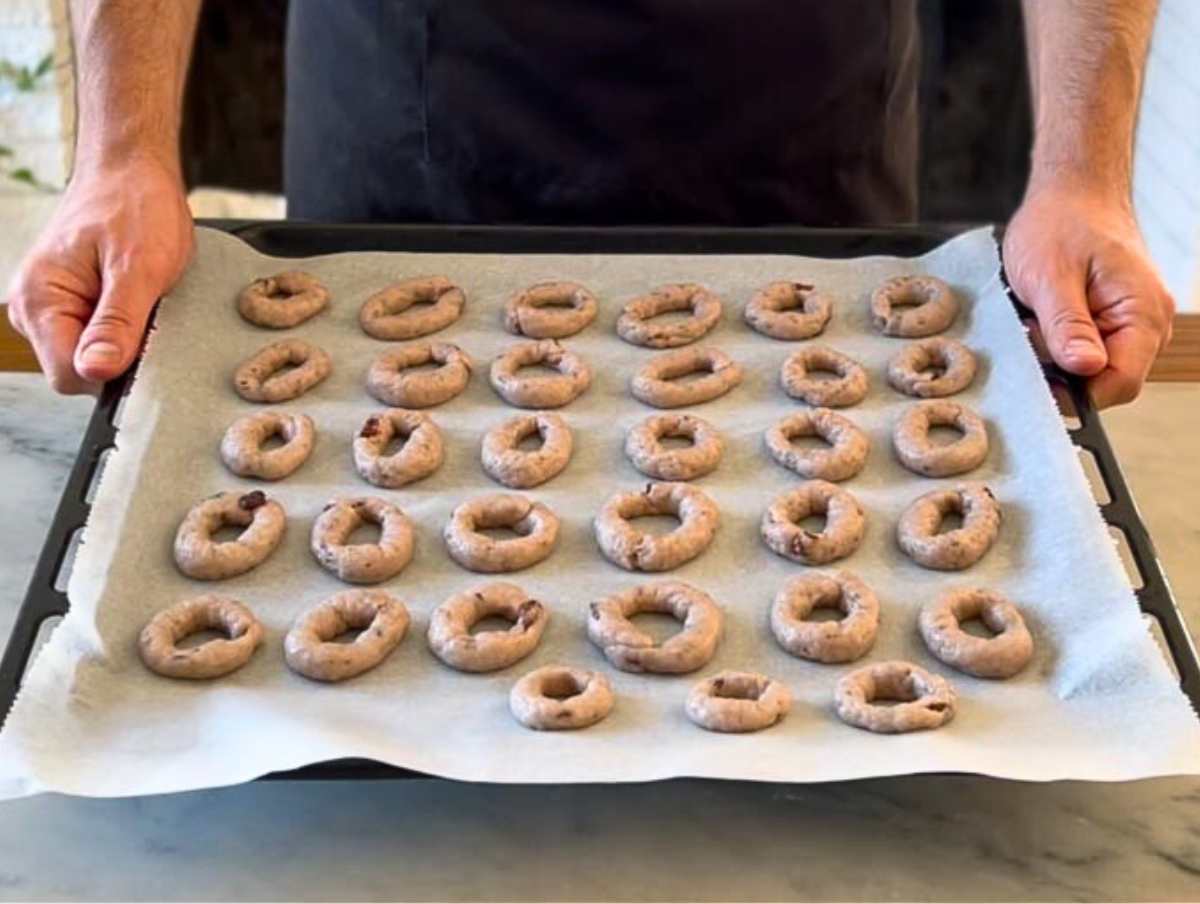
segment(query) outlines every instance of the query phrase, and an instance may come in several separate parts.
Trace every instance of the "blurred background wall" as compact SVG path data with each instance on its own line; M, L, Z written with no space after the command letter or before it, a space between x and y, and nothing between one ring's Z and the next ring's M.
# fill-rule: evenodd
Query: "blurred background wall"
M921 216L926 220L1003 221L1019 202L1026 174L1030 123L1018 0L957 3L950 0L921 0L923 42ZM283 42L287 0L205 0L187 96L182 158L196 211L203 215L279 216L283 117ZM1153 45L1138 140L1135 186L1138 213L1152 250L1181 306L1198 310L1196 252L1200 245L1200 138L1200 1L1163 0ZM29 173L31 180L0 178L0 218L16 225L0 236L0 279L4 279L54 202L51 190L66 182L73 115L69 42L66 38L65 0L0 0L0 63L33 73L49 53L54 65L23 87L0 72L0 167Z

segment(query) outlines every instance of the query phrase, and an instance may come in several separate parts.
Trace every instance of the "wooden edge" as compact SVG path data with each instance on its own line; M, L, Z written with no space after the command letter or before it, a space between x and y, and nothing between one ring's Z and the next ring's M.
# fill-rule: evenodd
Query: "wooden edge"
M0 304L0 372L17 371L30 372L39 370L38 363L31 348L24 338L13 329L7 315L7 305Z
M1200 381L1200 314L1190 313L1177 315L1174 321L1174 329L1172 341L1160 354L1153 367L1149 377L1150 381L1171 382Z
M1177 382L1200 381L1200 314L1177 314L1174 325L1174 335L1171 343L1160 355L1152 368L1149 380L1161 382ZM31 372L39 370L36 358L27 342L10 326L5 305L0 304L0 372L15 371Z

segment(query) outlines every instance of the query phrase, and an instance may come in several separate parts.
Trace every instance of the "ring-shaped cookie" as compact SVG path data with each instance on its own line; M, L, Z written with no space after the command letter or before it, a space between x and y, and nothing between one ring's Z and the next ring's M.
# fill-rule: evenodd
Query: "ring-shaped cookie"
M496 481L511 488L526 489L540 485L560 473L569 462L573 448L572 434L565 421L559 415L547 412L516 415L493 428L485 434L481 448L481 459L484 470ZM540 447L530 450L519 449L521 441L536 434L542 439Z
M802 347L787 357L781 367L780 382L786 394L815 407L840 408L855 405L866 396L869 384L866 370L851 358L827 346L813 345ZM814 371L835 374L834 378L821 378L813 375Z
M600 648L609 662L622 671L673 674L692 672L710 662L722 634L723 616L719 607L708 594L684 582L660 581L640 585L589 604L587 634L590 641ZM654 613L670 615L683 624L680 630L660 643L653 636L637 627L630 619L639 613Z
M471 360L457 345L441 342L417 342L384 352L375 359L367 372L366 385L368 393L379 401L392 407L423 408L439 405L459 395L467 386L471 373ZM415 370L429 364L439 365L431 370Z
M514 294L506 303L503 314L503 326L511 333L537 339L565 338L584 330L596 317L598 306L595 296L583 285L568 281L555 281L536 284Z
M808 479L820 479L835 482L846 480L858 474L865 466L869 452L869 439L864 431L847 418L827 408L816 408L796 412L782 419L764 434L764 442L769 453L778 464ZM802 448L793 444L793 439L818 436L832 448Z
M794 561L810 565L820 565L847 557L857 550L865 533L866 522L863 508L854 496L832 483L822 480L810 480L776 498L765 511L761 523L761 534L767 546L776 553ZM822 531L812 532L800 524L811 515L824 515L826 522Z
M314 521L310 536L310 550L318 562L342 581L358 584L374 584L388 579L401 572L411 561L414 545L414 533L411 521L399 507L379 497L337 498L328 503ZM350 536L363 524L374 524L380 527L380 538L374 543L348 543Z
M587 389L591 381L591 369L580 356L567 350L555 340L542 340L522 343L513 346L492 362L489 376L492 387L505 401L516 407L538 409L557 408L567 405ZM559 372L553 375L520 374L520 369L535 365L543 365Z
M871 650L878 632L880 607L875 594L862 580L849 572L842 571L830 574L806 574L790 578L775 595L770 613L770 627L777 642L790 654L808 660L826 663L843 663L857 660ZM816 608L839 609L843 617L835 621L815 621L808 618Z
M220 457L227 468L236 475L274 481L288 476L300 467L309 457L315 441L314 421L307 415L296 415L273 411L248 413L237 419L227 428L220 445ZM282 445L268 449L262 448L265 442L276 435L282 440Z
M323 283L313 275L300 271L285 271L270 277L256 279L240 292L237 304L240 315L251 324L274 329L285 329L299 325L324 309L330 300L330 293Z
M356 471L368 482L383 488L397 488L426 477L436 471L444 459L444 446L441 433L436 424L425 413L401 409L388 409L368 417L356 435L353 444L353 455ZM397 436L404 438L404 444L392 454L384 454L390 442Z
M685 702L685 713L694 724L711 731L727 733L742 733L758 731L769 727L780 721L791 708L791 692L780 682L760 674L726 670L694 684Z
M182 601L157 613L139 633L138 646L141 659L150 670L167 677L189 679L211 679L231 673L247 663L263 639L263 627L247 607L232 598L211 594ZM220 631L226 637L207 641L197 646L185 648L177 646L185 637L207 630Z
M450 556L463 567L475 572L490 573L512 572L530 567L548 557L554 548L559 533L559 518L545 505L515 494L496 493L479 496L457 505L443 531L444 540ZM518 535L512 538L494 538L481 531L506 527Z
M744 319L749 326L759 333L775 339L791 341L813 338L823 332L832 314L832 300L826 295L816 291L813 285L799 282L777 281L764 286L755 293L744 309Z
M990 488L978 483L963 483L952 489L932 491L917 498L903 513L897 524L897 540L902 550L921 566L936 570L962 570L974 564L989 550L997 536L1001 521L1001 509ZM952 514L961 515L962 523L959 528L939 533L938 529L944 518Z
M893 446L900 462L910 471L927 477L946 477L966 473L978 467L987 457L989 444L986 426L982 418L965 406L949 400L932 400L912 404L896 422L893 432ZM935 427L952 427L963 435L948 443L935 445L930 436L930 430Z
M272 403L277 403L297 398L325 379L332 370L332 360L325 351L301 339L285 339L265 346L243 361L234 372L233 382L236 393L246 401Z
M632 344L654 348L673 348L694 342L709 332L720 319L722 306L719 296L700 285L688 283L664 285L647 294L632 299L625 305L617 322L617 332L622 339ZM691 312L690 317L655 322L651 318L687 310Z
M374 338L391 341L413 339L438 331L455 322L461 315L465 305L465 296L462 290L444 277L434 276L402 280L386 287L368 298L360 308L359 321L363 331Z
M875 328L884 335L909 338L920 338L942 332L952 324L957 316L959 304L953 292L945 282L933 276L901 276L887 280L875 289L870 296L870 309L871 321Z
M256 490L248 493L226 492L204 499L191 508L179 526L174 543L174 557L179 570L189 577L200 580L221 580L247 572L263 562L281 542L286 523L285 511L279 503L267 497L262 491ZM238 538L228 541L215 541L212 536L224 525L243 528Z
M719 524L720 516L716 505L708 495L699 489L682 482L648 483L642 491L617 492L605 502L593 521L596 539L605 557L615 564L630 571L657 572L673 569L700 555L711 543ZM679 526L670 532L657 535L638 530L630 520L653 515L671 515L680 520Z
M974 353L963 343L947 337L933 336L907 345L892 358L888 365L888 381L898 391L917 398L939 398L953 395L968 387L976 376L977 364Z
M953 688L944 678L908 662L890 661L864 666L841 678L835 688L835 710L840 719L847 724L877 733L899 733L937 728L952 720L958 698ZM879 705L874 701L881 700L897 701L891 706Z
M719 431L708 421L690 414L661 414L650 416L627 432L624 447L627 457L640 472L652 478L668 481L683 481L695 479L711 472L717 467L723 454L724 442ZM662 442L663 438L687 438L692 444L681 448L666 448Z
M1012 677L1026 667L1033 655L1033 639L1017 607L1001 593L979 588L944 591L936 600L923 606L918 617L919 631L929 651L942 662L958 670L981 678L1004 679ZM962 629L961 622L978 618L994 634L990 638L971 635Z
M384 591L359 589L337 593L300 615L289 630L284 641L285 662L292 670L310 679L326 682L337 682L354 677L378 666L404 638L411 620L404 603ZM352 642L338 643L336 638L353 629L359 632Z
M533 730L560 730L585 728L598 722L607 716L613 707L614 697L610 682L603 673L554 665L537 669L523 676L511 689L509 697L510 712L519 723Z
M713 347L694 347L678 349L655 356L637 371L631 381L631 391L635 398L656 408L667 409L703 403L722 396L741 383L743 376L743 369L725 353ZM706 372L707 375L684 381L678 378Z
M464 672L488 672L505 668L528 656L538 645L548 622L548 609L515 584L494 581L454 595L439 605L431 614L427 637L429 648L446 665ZM508 630L489 630L471 633L472 626L489 617L500 617L512 623Z

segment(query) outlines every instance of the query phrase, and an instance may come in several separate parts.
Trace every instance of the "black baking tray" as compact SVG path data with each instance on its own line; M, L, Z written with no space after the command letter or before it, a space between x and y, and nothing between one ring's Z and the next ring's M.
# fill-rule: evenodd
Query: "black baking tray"
M946 224L880 229L821 229L794 227L735 229L700 227L517 227L329 224L224 220L200 223L236 235L264 254L280 257L303 257L347 251L384 251L541 253L798 254L836 259L872 255L916 256L925 253L964 229L969 224ZM1109 500L1099 507L1105 522L1124 535L1141 586L1135 592L1140 609L1156 622L1186 695L1200 712L1200 661L1113 451L1082 381L1045 362L1043 371L1068 419L1067 430L1074 444L1092 454ZM44 622L65 615L69 607L61 571L76 533L84 526L90 510L89 493L106 451L114 446L117 428L113 423L121 400L132 384L134 369L104 387L88 426L0 664L0 727L7 716L25 670L37 646ZM342 779L426 777L419 773L368 760L329 761L266 776L272 779ZM1030 317L1014 297L1014 304L1027 322Z

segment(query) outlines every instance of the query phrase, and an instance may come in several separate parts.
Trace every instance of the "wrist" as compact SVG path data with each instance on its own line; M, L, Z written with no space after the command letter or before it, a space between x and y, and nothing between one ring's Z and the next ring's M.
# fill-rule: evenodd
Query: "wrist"
M154 168L178 182L180 192L185 191L179 153L174 147L170 148L142 142L104 142L86 143L81 141L77 144L71 179L84 181L94 178L111 178L134 169Z
M1096 202L1132 211L1132 194L1129 176L1120 169L1098 165L1081 164L1077 161L1039 160L1035 158L1032 163L1025 193L1025 198L1046 194L1071 194L1087 197Z

